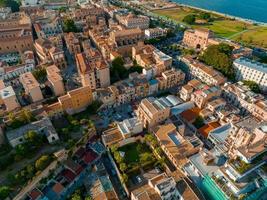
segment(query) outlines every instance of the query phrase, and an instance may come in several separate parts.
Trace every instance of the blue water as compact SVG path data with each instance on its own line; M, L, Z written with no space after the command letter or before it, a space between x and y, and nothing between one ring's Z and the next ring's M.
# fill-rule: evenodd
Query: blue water
M267 23L267 0L172 0L175 2L200 8L214 11L234 16L261 22Z

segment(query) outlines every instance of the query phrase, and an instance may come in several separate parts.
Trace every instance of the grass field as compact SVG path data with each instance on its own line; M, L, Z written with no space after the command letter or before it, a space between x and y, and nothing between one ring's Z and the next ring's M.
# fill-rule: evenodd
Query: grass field
M133 143L126 145L119 148L118 150L122 152L125 152L125 160L127 164L136 163L140 162L139 161L139 153L137 149L137 143Z
M259 26L236 20L229 19L216 15L212 14L213 21L207 24L200 24L192 25L192 28L197 28L201 27L210 29L215 33L217 37L229 38L236 41L246 43L244 44L259 46L263 47L267 47L267 27ZM178 7L178 8L167 9L161 10L157 10L153 11L156 15L164 16L177 21L177 22L181 22L185 16L189 14L193 14L198 15L201 11L196 10L189 8Z

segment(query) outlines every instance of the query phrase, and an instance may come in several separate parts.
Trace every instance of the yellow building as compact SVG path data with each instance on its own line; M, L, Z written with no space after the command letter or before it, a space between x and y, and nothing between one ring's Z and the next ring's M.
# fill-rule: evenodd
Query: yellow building
M46 110L49 116L54 116L63 114L65 112L69 114L73 114L78 113L85 110L92 102L93 100L92 92L90 86L84 86L86 87L81 87L70 91L65 95L58 98L58 102L47 106Z

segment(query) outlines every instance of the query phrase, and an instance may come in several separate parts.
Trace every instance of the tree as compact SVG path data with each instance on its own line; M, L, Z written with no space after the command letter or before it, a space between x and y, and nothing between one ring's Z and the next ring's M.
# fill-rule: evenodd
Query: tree
M26 121L28 123L32 122L34 118L31 112L27 109L22 109L20 115L20 120L22 121Z
M153 159L151 153L146 152L140 155L140 162L143 163L150 161Z
M63 22L63 31L68 33L71 32L78 32L78 30L73 19L65 19Z
M7 186L0 186L0 199L4 199L8 197L10 192L11 192L11 189Z
M211 18L211 17L210 13L202 12L201 14L200 12L199 18L202 19L209 21Z
M228 78L232 80L234 79L234 70L232 66L233 61L232 60L231 56L233 48L227 44L224 44L222 43L218 45L211 45L204 51L203 55L198 58L206 64L211 66L215 69L219 71Z
M113 154L116 152L117 152L118 148L118 146L114 144L114 145L111 146L110 149Z
M123 183L127 183L128 182L128 178L127 174L122 174L122 179Z
M45 67L40 67L36 69L32 72L32 73L35 78L40 82L45 82L47 78L47 73Z
M204 125L205 125L204 120L201 116L198 116L194 122L193 123L193 124L197 129L200 128Z
M115 152L114 155L114 157L117 162L118 164L119 162L119 164L123 162L123 158L120 154L119 152Z
M51 157L47 155L45 155L41 156L37 161L36 159L35 166L36 170L42 170L46 168L49 164L51 160Z
M26 155L30 152L30 146L26 143L22 143L24 144L20 144L15 147L16 155L21 156L19 157L24 157Z
M126 163L120 163L120 165L119 166L121 171L124 172L127 170L127 166Z
M42 138L36 131L30 130L32 131L28 131L25 136L26 142L29 142L31 146L32 145L37 146L41 146L43 142L42 143Z
M119 57L115 58L112 62L111 68L110 70L111 78L112 78L111 82L113 83L119 80L126 78L128 75L127 70L124 66L124 62L122 58L123 57Z
M250 89L252 91L256 93L260 93L261 91L259 86L256 82L248 80L243 80L242 83L243 81L244 85L248 86Z
M196 18L195 15L191 14L188 15L187 15L183 18L183 22L184 22L191 25L195 23Z
M18 12L19 10L20 5L19 5L18 1L12 0L0 0L0 7L10 7L13 13L14 12Z

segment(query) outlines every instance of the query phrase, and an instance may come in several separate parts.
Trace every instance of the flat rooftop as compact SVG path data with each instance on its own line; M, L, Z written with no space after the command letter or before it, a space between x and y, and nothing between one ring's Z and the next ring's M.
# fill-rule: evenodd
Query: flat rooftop
M14 91L12 86L9 86L5 88L0 90L0 96L2 100L3 98L3 100L16 95Z
M25 73L20 75L20 80L22 84L25 89L27 88L28 90L33 89L37 87L39 87L39 83L38 82L32 74L31 72L27 72Z

